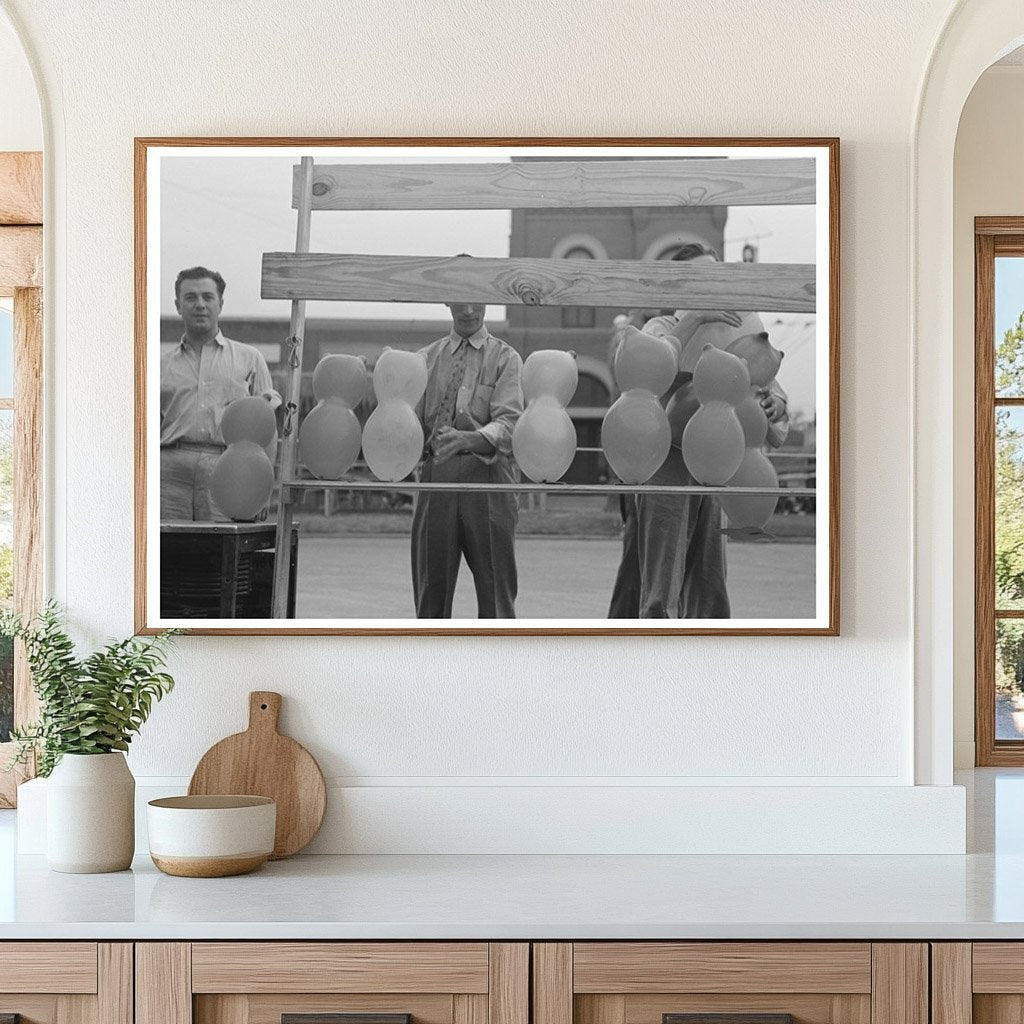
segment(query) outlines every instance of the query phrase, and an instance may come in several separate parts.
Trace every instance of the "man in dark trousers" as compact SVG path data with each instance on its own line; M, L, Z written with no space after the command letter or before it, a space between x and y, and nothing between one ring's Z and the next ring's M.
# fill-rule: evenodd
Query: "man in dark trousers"
M452 331L420 351L427 363L428 385L417 410L427 439L420 479L425 482L512 483L519 481L511 450L512 430L523 409L521 357L509 344L491 335L484 324L485 305L473 303L451 303ZM514 492L419 492L412 524L412 572L417 618L450 618L458 573L463 555L473 575L480 618L514 618L517 583L514 537L519 510Z

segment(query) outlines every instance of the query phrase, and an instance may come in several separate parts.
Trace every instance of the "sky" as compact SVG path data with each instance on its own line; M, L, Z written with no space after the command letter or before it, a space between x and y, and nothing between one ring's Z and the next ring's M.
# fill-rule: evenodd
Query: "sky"
M173 280L179 268L200 264L219 270L227 281L224 316L288 317L291 303L284 300L262 300L259 295L262 252L295 250L296 213L291 206L292 169L296 162L295 156L218 155L162 155L160 166L160 313L174 317ZM511 213L507 210L449 211L321 211L312 216L310 251L441 256L466 251L478 256L508 256ZM815 208L808 206L730 208L725 230L725 260L739 260L745 241L758 245L760 262L815 263ZM405 303L308 302L308 317L365 317L447 319L442 305ZM785 363L784 385L801 408L811 410L814 404L814 361L793 352ZM484 160L479 150L433 150L435 160ZM379 149L372 154L374 164L397 159ZM504 319L504 307L490 306L489 319ZM499 159L501 151L488 151L486 161ZM415 162L428 162L419 150ZM342 162L334 152L329 162Z
M0 306L0 397L13 397L13 314L7 309Z
M1016 257L1000 257L996 259L995 290L995 329L997 341L1001 340L1006 330L1014 326L1024 307L1024 258Z

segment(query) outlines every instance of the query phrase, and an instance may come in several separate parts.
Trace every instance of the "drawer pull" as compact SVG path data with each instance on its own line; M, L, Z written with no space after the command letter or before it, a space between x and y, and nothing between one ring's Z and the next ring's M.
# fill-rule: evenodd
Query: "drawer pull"
M663 1013L662 1018L662 1024L794 1024L793 1015L786 1013Z
M412 1014L406 1013L383 1013L344 1012L340 1013L285 1013L281 1015L281 1024L412 1024ZM0 1024L8 1023L0 1020Z

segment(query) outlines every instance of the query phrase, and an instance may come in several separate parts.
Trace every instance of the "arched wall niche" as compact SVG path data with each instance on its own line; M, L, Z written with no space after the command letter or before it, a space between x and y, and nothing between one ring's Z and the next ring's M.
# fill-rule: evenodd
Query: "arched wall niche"
M915 782L926 785L949 785L953 778L953 693L954 635L964 637L953 613L955 588L974 584L954 577L954 544L964 540L955 523L952 420L954 335L953 284L954 245L953 212L954 150L960 117L975 82L993 62L1024 43L1024 9L1018 0L959 0L942 27L923 75L912 129L910 161L911 204L909 225L912 257L910 305L914 391L914 540Z

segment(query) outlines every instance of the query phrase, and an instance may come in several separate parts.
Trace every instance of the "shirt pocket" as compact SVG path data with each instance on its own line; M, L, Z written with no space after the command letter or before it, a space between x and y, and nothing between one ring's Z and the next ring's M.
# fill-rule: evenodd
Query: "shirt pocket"
M246 382L234 380L216 380L202 382L199 389L200 405L203 411L208 415L212 416L215 426L219 430L220 422L224 412L228 405L240 398L248 397L249 390Z
M469 404L469 414L476 425L485 425L491 421L491 402L495 386L479 385L473 391Z

